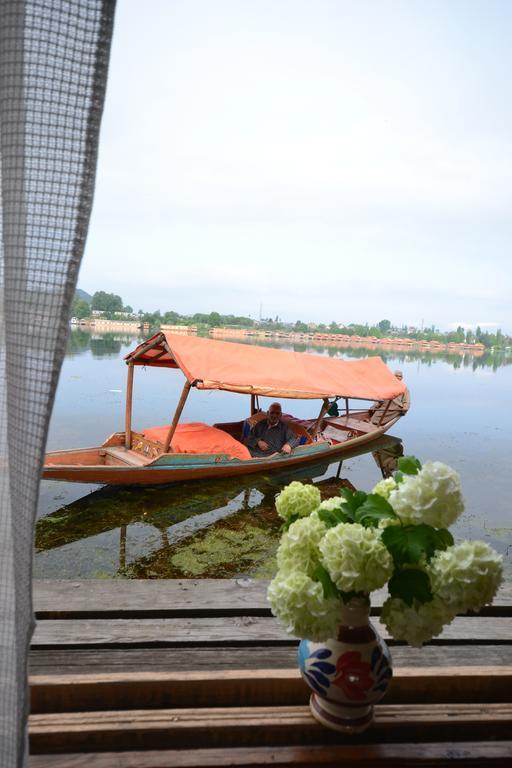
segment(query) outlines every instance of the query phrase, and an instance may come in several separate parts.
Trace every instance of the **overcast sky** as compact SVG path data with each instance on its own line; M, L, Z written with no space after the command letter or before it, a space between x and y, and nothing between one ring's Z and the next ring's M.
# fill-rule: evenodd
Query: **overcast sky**
M461 324L512 331L512 98L512 2L502 0L150 0L118 0L93 216L78 285L92 294L97 289L117 293L135 309L230 313L267 316L321 322L391 322L447 328Z

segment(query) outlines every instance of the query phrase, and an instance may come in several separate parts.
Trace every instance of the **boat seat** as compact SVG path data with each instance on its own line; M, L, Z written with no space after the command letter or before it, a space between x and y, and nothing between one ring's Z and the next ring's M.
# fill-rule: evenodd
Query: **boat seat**
M106 453L116 458L129 465L140 466L148 464L149 458L123 447L108 447L104 449Z

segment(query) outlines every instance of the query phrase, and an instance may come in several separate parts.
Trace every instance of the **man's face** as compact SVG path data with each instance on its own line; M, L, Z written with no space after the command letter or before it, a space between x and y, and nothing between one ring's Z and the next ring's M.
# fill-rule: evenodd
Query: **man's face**
M267 413L268 421L271 426L275 426L280 420L281 416L281 408L275 405L271 405Z

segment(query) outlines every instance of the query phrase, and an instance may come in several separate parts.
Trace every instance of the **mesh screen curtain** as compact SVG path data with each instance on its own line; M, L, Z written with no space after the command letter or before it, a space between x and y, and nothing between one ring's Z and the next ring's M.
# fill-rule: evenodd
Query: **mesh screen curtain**
M27 654L33 627L31 588L33 533L40 473L50 413L68 334L68 317L86 237L92 202L96 165L99 127L103 107L115 3L111 0L0 0L0 514L0 768L20 768L26 760L25 733L28 703L26 680Z

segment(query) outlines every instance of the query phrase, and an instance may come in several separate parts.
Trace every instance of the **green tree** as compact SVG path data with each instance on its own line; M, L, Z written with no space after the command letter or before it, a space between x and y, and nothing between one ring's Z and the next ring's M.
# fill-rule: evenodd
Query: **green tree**
M378 324L378 326L382 333L388 333L391 327L391 323L389 320L385 319L381 320Z
M222 320L221 315L217 312L211 312L208 317L207 321L210 326L218 326L222 325Z
M94 310L108 312L116 312L123 311L123 302L120 296L102 291L97 291L92 298L91 308Z
M90 316L91 312L91 308L88 302L82 299L75 297L72 304L71 311L71 317L75 317L78 319L83 319Z
M163 324L175 325L181 319L178 313L174 311L168 311L163 314L162 319Z

